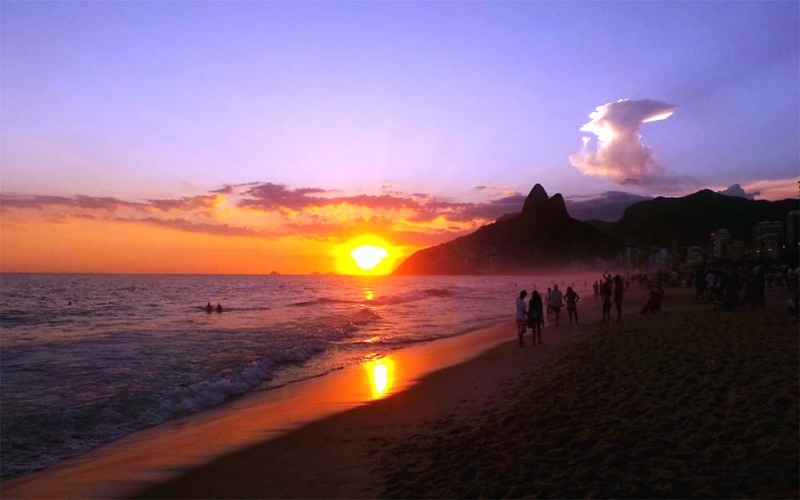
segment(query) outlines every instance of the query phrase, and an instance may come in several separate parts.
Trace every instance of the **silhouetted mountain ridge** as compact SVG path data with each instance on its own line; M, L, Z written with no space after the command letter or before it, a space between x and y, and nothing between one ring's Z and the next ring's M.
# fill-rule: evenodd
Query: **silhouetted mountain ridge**
M595 225L614 238L623 241L634 240L643 245L669 246L674 239L679 245L700 245L707 244L711 233L721 228L727 229L731 234L732 238L741 240L746 244L752 243L752 229L759 222L768 220L783 222L789 211L800 208L799 200L787 199L778 201L752 200L740 197L728 196L705 189L681 198L671 198L659 197L652 200L635 203L626 209L621 220L613 224Z
M753 227L759 222L767 220L783 221L789 211L800 208L799 200L789 199L774 202L729 196L705 190L680 198L661 197L632 204L627 208L619 221L610 223L598 220L582 222L570 217L560 193L549 198L542 185L536 184L527 196L520 214L508 214L468 235L414 253L396 269L396 274L467 274L487 272L506 273L537 270L612 257L628 243L644 246L656 245L669 247L675 240L680 246L707 245L711 233L721 228L728 229L733 238L751 244Z
M577 261L585 261L599 255L609 257L617 251L619 244L596 228L570 217L563 198L559 193L549 198L542 185L536 184L527 196L521 213L504 217L467 235L446 243L419 251L412 255L397 268L396 274L468 274L480 272L511 272L532 270L555 266L569 265Z

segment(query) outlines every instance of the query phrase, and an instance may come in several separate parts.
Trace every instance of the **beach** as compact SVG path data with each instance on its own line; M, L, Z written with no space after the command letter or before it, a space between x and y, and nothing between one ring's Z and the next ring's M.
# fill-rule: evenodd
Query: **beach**
M434 373L413 388L382 401L324 420L271 442L198 468L178 479L140 492L140 498L255 497L314 498L347 497L436 498L569 497L728 497L797 498L798 490L798 329L781 309L782 289L772 293L769 309L715 314L708 303L694 304L687 290L669 290L665 311L655 315L635 315L636 302L631 296L624 320L604 327L596 323L576 328L548 328L544 347L521 349L511 340L466 363Z
M742 496L789 498L797 496L798 444L798 363L797 328L782 310L784 290L770 290L768 310L714 313L708 303L695 304L688 289L668 289L663 312L655 315L639 315L645 293L635 288L628 293L622 322L599 324L600 306L585 296L579 310L583 325L544 328L544 345L518 347L512 320L482 331L397 352L418 361L408 364L398 357L384 394L367 394L360 400L353 382L357 370L342 370L341 377L319 377L318 392L346 393L330 384L348 386L351 394L324 405L331 413L309 416L307 424L272 434L249 432L235 450L176 465L160 463L160 452L182 445L191 457L194 442L199 447L267 415L240 413L238 419L216 419L212 427L183 422L158 431L173 439L171 444L133 437L139 448L127 456L141 459L150 473L139 476L125 475L129 463L112 450L96 461L117 467L115 480L97 472L76 476L77 467L67 465L3 484L4 498L63 497L213 498L538 497L697 497ZM180 428L204 429L190 441L180 437ZM79 476L83 487L59 488ZM224 408L222 415L238 413Z

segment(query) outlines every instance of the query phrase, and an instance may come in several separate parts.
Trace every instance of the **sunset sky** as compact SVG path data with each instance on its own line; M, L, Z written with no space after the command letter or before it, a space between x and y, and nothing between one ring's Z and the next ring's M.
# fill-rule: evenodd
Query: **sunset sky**
M386 272L414 250L453 239L519 208L535 182L564 195L574 215L590 213L594 202L684 195L707 187L762 199L796 198L800 161L800 14L797 2L18 2L3 1L0 12L0 272L267 273L356 272L348 253L359 243L383 245L390 253L377 272Z

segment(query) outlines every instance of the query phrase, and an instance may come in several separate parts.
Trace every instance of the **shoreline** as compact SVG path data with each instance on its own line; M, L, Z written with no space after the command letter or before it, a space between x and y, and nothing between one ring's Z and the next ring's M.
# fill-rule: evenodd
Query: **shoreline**
M271 441L304 426L409 389L431 373L468 361L515 336L512 319L490 327L402 349L376 360L259 393L249 394L202 413L184 417L132 433L80 456L69 459L45 469L3 481L0 485L0 493L7 498L112 498L125 497L145 486L158 483L241 449Z
M584 323L573 327L567 326L564 310L560 327L547 326L543 331L544 345L532 347L528 332L525 348L519 349L513 319L503 324L499 343L473 357L430 372L414 386L393 395L310 424L278 438L220 458L190 470L178 477L138 491L135 498L371 498L380 497L383 477L376 471L377 461L394 441L403 439L403 435L420 433L458 416L475 415L487 410L503 399L505 391L516 385L522 375L557 360L571 346L596 332L601 314L600 305L589 298L583 308ZM636 288L629 295L624 314L631 314L639 308L643 292Z

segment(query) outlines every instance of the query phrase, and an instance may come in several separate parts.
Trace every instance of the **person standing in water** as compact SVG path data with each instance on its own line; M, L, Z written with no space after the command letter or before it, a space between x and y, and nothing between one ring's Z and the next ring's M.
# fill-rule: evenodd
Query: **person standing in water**
M573 318L574 320L574 324L578 325L577 308L577 304L581 297L574 291L572 287L568 287L564 299L566 303L570 325L573 325Z
M526 331L526 308L525 299L527 292L523 289L516 300L516 307L515 318L519 340L519 346L523 348L524 342L523 338Z
M532 330L532 336L533 344L536 345L537 343L542 344L541 334L543 319L543 301L537 290L533 290L529 304L528 315L528 324Z

